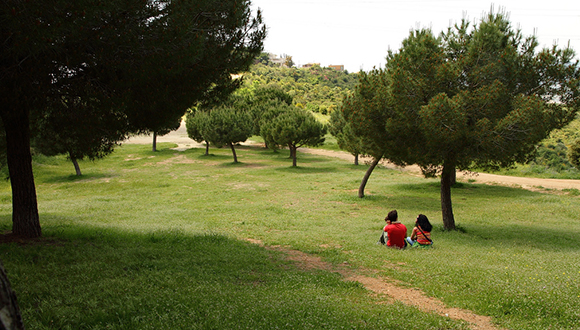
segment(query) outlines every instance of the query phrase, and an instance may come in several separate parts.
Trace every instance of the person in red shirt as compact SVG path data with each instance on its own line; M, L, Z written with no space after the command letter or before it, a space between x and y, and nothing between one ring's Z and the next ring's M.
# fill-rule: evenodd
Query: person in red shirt
M387 247L399 248L400 249L405 248L406 246L407 229L405 225L398 221L398 214L396 210L390 211L385 219L386 223L387 223L383 230L387 237L387 241L386 243Z

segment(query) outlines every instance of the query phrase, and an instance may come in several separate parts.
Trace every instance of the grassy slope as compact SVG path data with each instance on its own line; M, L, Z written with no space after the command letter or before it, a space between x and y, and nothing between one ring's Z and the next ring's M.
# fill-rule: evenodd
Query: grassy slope
M463 232L442 232L437 180L428 180L385 169L376 170L367 186L367 199L358 199L355 192L366 168L323 157L299 154L298 168L291 168L287 153L250 148L239 149L240 164L233 164L230 151L211 149L212 155L203 157L203 150L149 152L150 146L126 145L104 161L81 163L85 176L79 180L72 176L72 166L62 158L41 158L34 166L44 235L58 240L52 245L0 245L0 254L19 297L28 329L44 329L253 328L333 328L446 329L461 325L405 306L377 304L377 298L367 295L360 285L341 282L336 274L298 271L277 254L239 240L245 238L262 239L267 245L281 245L320 255L328 261L379 270L379 274L397 278L453 305L494 317L503 327L517 329L573 329L579 324L580 286L580 223L576 220L580 210L579 197L550 195L503 187L465 184L453 190L454 213ZM437 227L433 234L437 247L432 250L387 250L375 244L386 212L398 208L402 221L410 228L417 213L425 213ZM5 181L0 188L0 227L10 229L10 187Z

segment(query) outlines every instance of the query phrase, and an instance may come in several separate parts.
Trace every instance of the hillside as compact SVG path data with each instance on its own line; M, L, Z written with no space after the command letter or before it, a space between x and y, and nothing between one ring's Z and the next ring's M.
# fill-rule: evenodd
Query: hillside
M345 71L339 71L329 68L324 68L317 65L307 68L290 68L274 65L267 65L259 63L252 66L250 72L244 73L244 85L239 93L250 93L257 88L272 85L279 87L294 97L294 105L311 111L316 113L327 114L333 111L339 107L343 99L354 87L358 81L358 75L355 73L349 73Z

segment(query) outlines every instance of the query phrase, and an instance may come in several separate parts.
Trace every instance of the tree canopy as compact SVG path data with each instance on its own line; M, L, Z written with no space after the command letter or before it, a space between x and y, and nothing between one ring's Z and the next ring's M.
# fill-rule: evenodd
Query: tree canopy
M261 135L272 150L279 146L288 146L294 167L297 166L297 149L303 146L318 146L325 142L324 136L327 132L327 128L321 123L317 121L313 114L307 111L293 107L289 108L281 112L270 120L261 124Z
M243 108L236 107L236 103L227 102L222 105L216 107L208 111L197 111L188 113L186 123L188 134L191 138L199 142L206 141L219 148L227 145L232 151L235 163L239 162L235 150L235 144L246 141L252 135L253 129L253 119L250 113Z
M0 86L0 117L5 127L7 147L7 159L13 194L13 234L29 237L41 236L30 153L30 118L43 118L42 113L60 103L82 100L83 106L105 114L113 109L121 113L126 125L125 132L156 131L155 123L167 123L184 114L187 109L197 102L232 85L231 75L248 69L253 60L261 51L266 31L259 12L253 14L249 1L242 0L126 1L65 0L27 1L8 0L0 3L0 15L3 46L1 56L0 73L3 77Z
M489 13L474 27L464 20L437 38L427 29L412 31L398 52L388 52L386 67L363 74L353 96L348 99L343 109L344 115L362 139L385 150L384 157L399 165L418 164L426 176L441 175L441 201L444 228L455 229L451 200L451 182L456 169L495 168L509 166L517 162L524 162L533 154L536 144L547 136L551 130L562 127L573 120L580 103L580 69L571 49L550 48L536 51L538 44L534 36L524 38L519 30L513 28L504 13Z
M355 134L349 122L347 122L343 115L343 111L335 111L330 115L329 126L329 130L330 134L334 136L340 149L347 151L355 157L354 165L358 165L359 156L364 154L364 151L362 141L359 136Z
M257 87L252 93L243 93L243 107L247 108L251 114L254 122L253 131L253 135L261 135L261 125L266 122L270 121L280 113L291 106L293 102L293 97L289 94L285 92L280 88L276 86Z

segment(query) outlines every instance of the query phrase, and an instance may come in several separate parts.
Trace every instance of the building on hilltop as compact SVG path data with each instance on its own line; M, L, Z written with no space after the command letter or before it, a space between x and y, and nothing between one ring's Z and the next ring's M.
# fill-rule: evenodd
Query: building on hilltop
M270 62L274 64L279 66L283 66L284 65L286 60L285 59L284 57L278 57L277 55L273 54L269 54L269 58Z
M344 71L344 65L330 65L327 67L334 69L338 71Z

